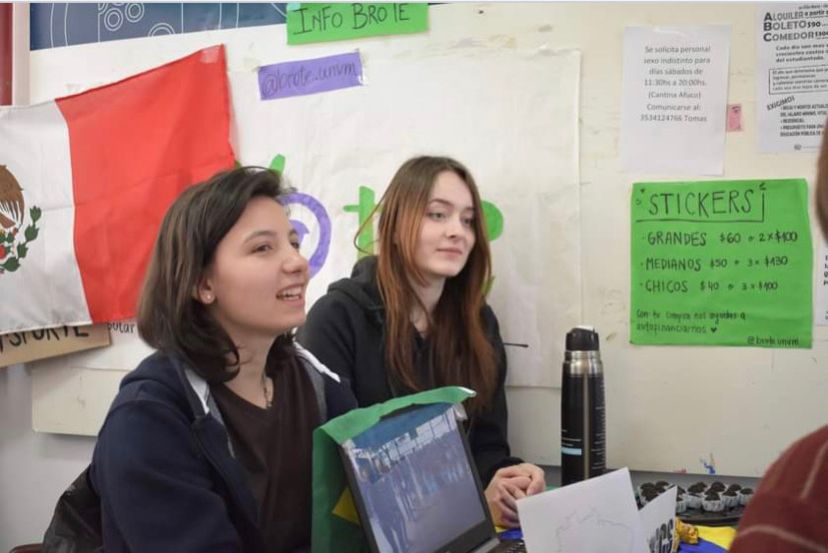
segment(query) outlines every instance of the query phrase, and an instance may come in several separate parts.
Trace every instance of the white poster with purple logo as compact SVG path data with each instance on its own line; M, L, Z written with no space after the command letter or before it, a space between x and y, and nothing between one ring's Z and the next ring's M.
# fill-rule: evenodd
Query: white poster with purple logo
M135 47L134 41L108 42L105 47L85 49L82 63L72 48L52 48L32 55L32 79L40 84L30 101L65 95L68 89L118 80L219 42L226 44L234 121L232 141L240 164L279 167L297 192L289 201L290 218L301 236L301 252L309 259L312 277L307 292L308 309L336 279L349 276L359 254L353 243L359 227L379 200L397 168L409 157L425 154L452 156L469 167L480 189L493 256L493 281L489 301L498 317L509 361L509 385L558 387L565 333L581 321L580 205L578 183L578 109L580 58L579 51L507 47L487 39L497 27L495 23L458 36L455 29L466 28L462 6L446 6L433 16L429 33L359 41L355 44L334 43L287 47L280 27L256 27L228 32L184 34L157 46ZM128 347L113 335L119 354L97 359L92 351L82 357L66 356L48 366L84 388L85 404L66 402L64 419L72 420L71 408L93 411L92 403L109 406L109 388L94 393L96 370L130 370L141 360L146 347ZM369 226L356 240L364 248L373 249L374 232ZM125 342L139 338L126 332Z
M291 217L303 237L302 252L309 258L313 277L308 290L308 306L325 292L330 283L350 274L358 254L353 242L359 228L378 201L397 168L408 158L422 154L445 154L467 164L480 187L494 258L491 303L499 319L509 361L509 383L521 385L558 386L563 338L571 326L578 323L579 273L576 150L577 78L580 59L578 52L523 52L483 47L411 57L402 62L393 56L361 51L365 85L258 102L262 89L256 73L231 71L231 87L236 123L241 130L236 152L243 163L284 165L284 176L299 190L290 203ZM369 229L356 239L363 248L373 251L375 237ZM509 83L522 83L519 90Z

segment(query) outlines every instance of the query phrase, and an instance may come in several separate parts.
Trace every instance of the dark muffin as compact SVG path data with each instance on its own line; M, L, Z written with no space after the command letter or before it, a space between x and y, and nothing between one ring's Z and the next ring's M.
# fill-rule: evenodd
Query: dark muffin
M728 490L720 494L726 509L734 507L739 504L739 499L736 491L732 490Z
M635 491L636 497L641 505L643 506L646 502L643 496L644 493L648 491L655 491L655 486L650 482L646 482L637 487Z
M704 498L702 501L702 507L705 511L714 512L721 512L724 508L724 504L721 498L719 493L710 491L704 494Z
M706 491L707 489L707 485L702 482L698 482L688 487L688 491L692 493L700 494Z
M698 493L689 492L685 494L685 499L687 508L692 509L702 509L702 495Z
M649 489L641 492L640 499L642 506L658 497L659 494L656 490Z

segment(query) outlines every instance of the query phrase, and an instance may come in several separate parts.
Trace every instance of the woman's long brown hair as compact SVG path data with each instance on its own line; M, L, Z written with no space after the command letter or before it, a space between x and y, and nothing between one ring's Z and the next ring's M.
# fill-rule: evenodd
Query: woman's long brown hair
M413 331L410 315L417 304L427 313L409 280L424 283L425 277L415 264L414 257L423 219L436 177L444 171L453 172L466 183L473 199L475 243L463 268L457 276L447 279L442 294L429 319L429 335L432 343L430 365L433 386L460 385L474 389L478 395L468 402L469 411L474 414L490 405L497 383L497 365L494 349L483 326L482 311L485 304L485 288L491 275L491 258L478 189L469 171L459 162L447 157L420 156L409 160L398 169L376 209L380 211L378 234L379 249L377 279L386 314L386 356L394 377L411 390L423 390L427 385L416 372ZM373 215L365 224L372 224Z

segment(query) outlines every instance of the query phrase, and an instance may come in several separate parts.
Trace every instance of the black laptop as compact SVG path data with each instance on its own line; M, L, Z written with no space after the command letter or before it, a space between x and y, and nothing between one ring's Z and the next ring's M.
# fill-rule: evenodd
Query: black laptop
M454 405L441 403L415 406L393 413L340 447L344 467L368 543L373 553L483 553L525 552L525 547L522 541L500 541L497 537L465 434L459 424Z

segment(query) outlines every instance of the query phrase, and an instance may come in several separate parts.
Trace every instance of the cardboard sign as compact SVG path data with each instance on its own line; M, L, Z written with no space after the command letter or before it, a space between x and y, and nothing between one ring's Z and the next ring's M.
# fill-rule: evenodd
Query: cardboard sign
M107 324L99 324L73 327L66 326L22 332L16 332L0 335L0 367L5 367L11 365L109 345L111 340Z

